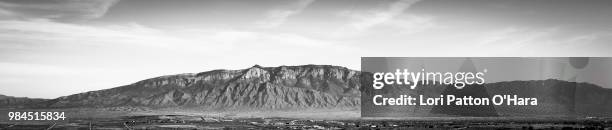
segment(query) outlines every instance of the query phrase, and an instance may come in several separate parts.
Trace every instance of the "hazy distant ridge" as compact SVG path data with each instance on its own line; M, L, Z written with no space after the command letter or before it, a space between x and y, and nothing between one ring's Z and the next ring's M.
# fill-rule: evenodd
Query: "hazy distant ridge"
M24 97L14 97L12 96L0 95L0 106L7 107L24 107L24 105L27 106L27 105L38 104L42 102L49 100L47 99L30 98Z

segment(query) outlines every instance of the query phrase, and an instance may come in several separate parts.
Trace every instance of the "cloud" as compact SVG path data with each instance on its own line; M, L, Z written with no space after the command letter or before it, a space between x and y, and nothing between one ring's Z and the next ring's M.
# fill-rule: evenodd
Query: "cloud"
M112 6L120 0L0 0L0 17L21 18L27 18L50 19L61 21L83 20L92 19L98 18L103 16L108 10ZM11 14L13 15L6 15Z
M336 14L342 18L348 18L348 22L345 24L340 26L329 35L334 38L349 38L358 36L359 37L372 34L390 34L386 36L395 35L408 35L442 27L436 23L434 17L409 13L405 11L420 0L399 0L394 2L390 3L383 7L380 7L368 10L347 10L341 11Z
M10 11L0 8L0 18L4 17L13 16L14 14Z
M606 0L424 0L420 5L427 5L422 8L418 8L419 12L435 14L440 20L449 21L456 21L475 22L481 24L495 24L495 26L518 26L542 27L565 26L575 26L581 28L601 29L602 28L611 28L612 18L612 1Z
M257 64L268 66L316 64L331 64L340 65L344 62L351 62L348 67L357 68L359 57L346 57L356 55L356 51L351 48L335 42L287 32L259 32L244 30L212 27L192 28L158 28L134 23L105 25L107 24L85 25L60 22L44 19L30 19L26 20L0 20L0 80L0 86L18 86L23 88L4 90L0 93L12 93L19 96L32 96L32 93L20 91L26 89L35 89L46 84L60 87L52 88L58 90L66 90L40 95L38 97L53 97L85 91L101 89L132 83L144 79L162 75L190 72L198 72L216 69L242 69ZM68 90L72 88L77 88L81 90ZM38 81L36 82L20 82L22 81Z
M389 21L392 21L397 17L403 14L410 6L419 1L420 0L399 0L392 3L385 9L381 10L373 10L365 12L359 11L349 11L341 12L341 16L348 16L349 18L356 19L349 25L358 30L365 30L371 27L381 24L385 23L389 23ZM410 16L404 20L399 21L395 21L395 23L399 22L415 24L423 23L429 21L428 18L416 16ZM408 26L409 24L402 26ZM402 24L397 24L400 25Z
M260 26L265 28L276 27L284 23L288 18L292 16L300 13L312 3L316 0L298 0L293 3L292 4L287 6L282 9L275 9L267 12L266 15L266 19L256 22L256 24Z
M263 48L270 46L291 46L304 49L303 47L320 49L323 48L343 48L333 42L314 38L294 33L284 32L257 32L246 30L215 28L165 28L163 29L151 27L135 23L110 25L83 25L50 21L45 19L31 19L29 20L0 20L0 45L7 47L15 46L13 47L25 46L31 48L39 48L30 46L74 46L74 48L87 47L83 49L91 49L110 48L114 49L134 47L155 48L176 51L188 51L199 52L206 51L212 53L230 49L242 50L244 46L256 45Z
M577 33L573 30L566 27L557 27L537 28L519 27L513 26L494 30L471 34L474 41L473 47L477 47L481 50L496 50L494 51L490 51L498 54L503 54L503 56L547 56L562 57L567 56L571 57L580 56L586 56L591 57L604 56L604 57L609 55L607 48L612 47L606 40L612 38L612 34L608 32Z
M137 24L131 24L107 26L98 26L82 25L63 23L50 21L46 19L31 19L29 20L6 20L0 21L0 32L4 32L0 36L0 40L5 41L13 41L13 43L9 42L0 43L1 44L23 44L23 42L28 42L38 44L70 44L77 43L81 45L95 45L99 43L104 43L103 46L130 45L154 46L163 47L168 45L168 43L179 41L179 39L171 37L167 37L165 33L156 29L147 27Z
M481 45L494 44L503 45L508 47L506 48L520 48L531 45L543 44L550 43L549 39L554 39L554 36L559 33L560 29L558 28L533 29L528 28L512 27L505 28L486 33L486 35L483 35L480 41Z

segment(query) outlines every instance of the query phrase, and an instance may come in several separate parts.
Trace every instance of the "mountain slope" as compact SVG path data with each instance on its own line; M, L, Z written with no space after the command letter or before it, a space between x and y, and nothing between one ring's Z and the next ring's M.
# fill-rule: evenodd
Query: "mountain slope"
M233 110L271 110L288 109L299 110L307 108L312 109L356 108L362 110L361 115L390 116L442 116L446 115L455 116L612 116L612 90L588 83L578 83L552 79L546 80L518 81L511 81L488 83L472 89L487 89L485 90L469 90L474 86L466 86L465 92L454 91L452 87L444 85L420 85L414 90L399 86L391 86L383 88L379 93L386 93L390 97L396 97L400 95L435 97L443 94L468 95L490 98L494 95L516 95L522 97L534 97L538 99L538 106L509 106L505 105L471 111L466 111L466 108L454 107L435 108L435 106L404 106L385 109L369 109L370 102L361 103L361 94L370 95L375 93L361 93L360 90L367 91L372 91L372 87L367 84L362 84L360 80L370 73L364 73L337 66L321 65L262 67L257 65L246 69L238 70L216 70L193 74L183 74L157 77L114 88L71 95L49 100L37 100L0 96L0 107L7 106L24 106L42 108L116 107L130 106L182 108L192 107L208 110L214 109ZM465 111L469 113L458 113L454 111Z
M61 108L70 107L97 107L130 106L169 107L198 107L216 109L280 109L303 108L340 108L344 107L355 108L360 104L359 79L360 73L343 67L323 65L316 65L269 67L263 67L256 65L250 68L241 70L216 70L194 74L184 74L159 77L145 80L132 84L115 88L78 94L62 97L46 102L43 107Z
M523 97L534 97L538 99L538 106L495 106L500 115L516 116L517 115L552 115L575 116L612 116L612 89L603 88L594 84L570 82L560 80L551 79L547 80L515 81L491 83L486 85L491 94L508 95L517 95Z
M476 87L472 86L467 86L460 90L455 89L452 85L424 85L420 84L413 90L403 86L385 86L379 94L384 94L388 97L397 97L400 95L406 95L416 97L420 95L427 97L437 97L441 95L469 96L478 97L486 97L490 99L495 95L517 95L518 97L537 98L537 105L533 106L509 105L490 105L495 108L479 106L412 106L386 107L382 109L372 109L373 105L371 102L363 102L362 115L373 117L384 115L385 116L406 117L417 116L474 116L478 117L483 116L522 117L537 117L541 116L550 117L564 117L587 116L612 117L612 89L604 88L593 84L585 83L578 83L552 79L546 80L512 81L489 83ZM374 91L369 87L365 87L365 91ZM369 96L375 94L365 93L361 96ZM471 90L474 89L486 89L487 90Z
M0 95L0 106L7 107L23 107L29 105L40 103L49 100L47 99L30 98L22 97L15 97L3 95Z

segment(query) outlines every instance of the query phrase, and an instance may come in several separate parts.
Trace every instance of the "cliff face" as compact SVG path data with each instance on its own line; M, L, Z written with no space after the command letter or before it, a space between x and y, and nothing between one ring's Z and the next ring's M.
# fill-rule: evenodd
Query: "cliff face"
M354 108L360 105L359 78L360 72L347 69L343 67L323 65L289 66L273 67L262 67L257 65L250 68L241 70L216 70L194 74L184 74L159 77L145 80L129 85L103 90L88 92L62 97L46 102L43 107L61 108L66 107L97 107L130 106L171 107L201 107L215 109L281 109L304 108Z

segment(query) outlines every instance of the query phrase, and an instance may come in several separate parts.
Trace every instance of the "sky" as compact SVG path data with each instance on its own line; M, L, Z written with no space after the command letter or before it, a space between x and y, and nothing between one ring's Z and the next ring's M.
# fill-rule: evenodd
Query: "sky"
M88 91L111 88L158 76L185 73L194 73L218 69L243 69L257 64L268 67L285 65L324 64L343 66L356 70L360 69L360 58L376 56L389 57L500 57L556 57L579 56L602 57L612 56L612 23L612 1L606 0L256 0L54 0L0 0L0 94L20 97L53 98Z

